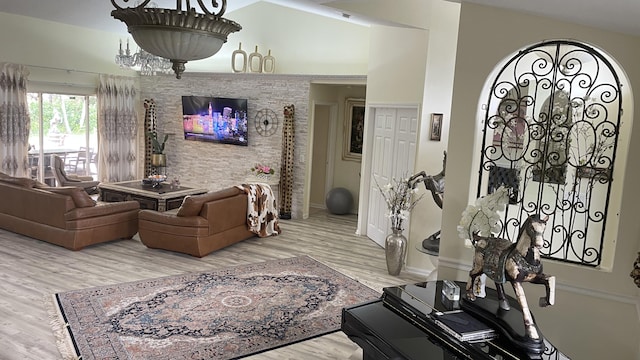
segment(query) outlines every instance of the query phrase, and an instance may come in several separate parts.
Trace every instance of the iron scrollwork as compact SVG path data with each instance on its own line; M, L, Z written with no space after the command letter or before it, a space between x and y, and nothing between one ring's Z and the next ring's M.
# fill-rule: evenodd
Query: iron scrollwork
M498 236L510 239L517 237L517 230L528 216L536 213L550 216L542 257L591 266L600 265L612 183L622 110L621 84L615 71L608 59L595 49L582 43L568 40L553 40L543 42L522 50L501 68L492 85L484 115L483 134L478 191L478 197L502 185L510 188L510 204L503 220L503 230Z

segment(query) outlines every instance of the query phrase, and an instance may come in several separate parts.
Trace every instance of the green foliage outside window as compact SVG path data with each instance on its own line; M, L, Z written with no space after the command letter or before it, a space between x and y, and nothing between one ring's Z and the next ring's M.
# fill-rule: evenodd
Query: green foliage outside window
M97 108L95 96L89 96L89 115L85 114L84 96L75 96L55 94L48 94L44 93L42 96L42 120L43 134L48 134L54 132L65 134L83 134L86 130L86 121L89 121L89 132L94 133L97 129ZM31 121L30 130L30 136L37 136L39 128L40 106L37 93L29 93L29 109ZM60 120L55 121L56 118Z

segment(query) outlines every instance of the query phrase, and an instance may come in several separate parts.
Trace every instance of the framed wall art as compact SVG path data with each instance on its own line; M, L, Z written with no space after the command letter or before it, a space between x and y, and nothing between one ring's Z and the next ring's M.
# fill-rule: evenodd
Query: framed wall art
M345 102L345 116L344 135L343 156L343 160L361 161L362 156L365 115L365 99L358 99L348 98Z
M443 121L443 114L439 113L432 113L431 117L430 132L430 140L439 141L441 140L441 136Z

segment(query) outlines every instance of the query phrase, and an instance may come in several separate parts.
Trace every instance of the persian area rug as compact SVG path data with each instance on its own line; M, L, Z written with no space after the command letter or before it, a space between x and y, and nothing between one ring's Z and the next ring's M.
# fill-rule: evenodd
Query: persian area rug
M307 256L303 256L198 273L193 273L53 294L52 323L63 358L84 359L233 359L257 353L338 331L341 323L341 311L343 307L379 298L379 293L327 266Z

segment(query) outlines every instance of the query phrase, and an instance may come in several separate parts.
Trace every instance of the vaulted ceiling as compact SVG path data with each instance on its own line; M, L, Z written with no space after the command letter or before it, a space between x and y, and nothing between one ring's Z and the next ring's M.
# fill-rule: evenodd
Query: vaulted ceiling
M455 2L467 2L488 5L530 13L618 32L640 36L640 0L538 0L534 1L498 0L448 0ZM109 16L113 6L109 0L59 0L53 1L31 0L3 0L0 4L0 12L11 13L116 33L126 33L126 26ZM264 1L321 15L364 24L385 23L380 20L341 10L347 6L379 2L370 0L264 0ZM254 4L260 0L228 0L227 13ZM158 7L175 8L176 0L154 0ZM126 5L129 0L115 0L118 4Z
M112 18L110 14L114 7L109 0L57 0L53 1L31 0L2 0L0 4L0 12L10 13L78 26L111 32L127 34L126 26L121 22ZM338 19L344 18L342 10L322 5L332 1L322 0L267 0L266 2ZM261 1L261 0L227 0L226 14ZM150 4L154 4L158 7L176 9L176 0L153 0ZM376 20L357 15L349 19L353 22L366 24L376 22ZM141 0L114 0L122 7L131 6ZM196 1L192 0L190 5L200 11ZM204 4L211 4L209 0ZM186 2L182 1L183 7Z

